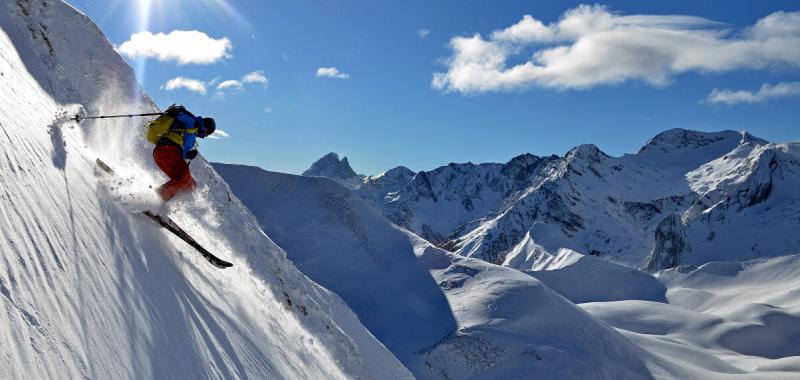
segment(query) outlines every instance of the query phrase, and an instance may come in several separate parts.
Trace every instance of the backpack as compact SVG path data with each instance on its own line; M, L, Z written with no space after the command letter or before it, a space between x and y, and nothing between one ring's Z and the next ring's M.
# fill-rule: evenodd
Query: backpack
M148 128L146 135L147 140L151 143L155 145L160 141L161 137L168 133L171 127L175 120L175 118L164 113L159 116L154 120L149 123Z
M164 136L175 142L179 146L183 146L183 134L170 133L173 125L178 115L182 112L190 114L183 106L173 104L163 113L158 117L149 123L146 135L146 139L156 146Z

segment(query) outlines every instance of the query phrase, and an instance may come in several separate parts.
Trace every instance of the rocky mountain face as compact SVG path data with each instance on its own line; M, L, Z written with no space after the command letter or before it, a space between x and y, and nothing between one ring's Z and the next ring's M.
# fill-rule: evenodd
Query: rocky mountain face
M349 183L353 182L357 182L360 180L359 176L350 166L347 157L339 158L338 154L332 152L327 154L312 164L312 165L309 169L302 173L303 176L326 177Z
M676 267L681 263L681 259L683 254L691 250L689 243L679 216L675 214L671 214L658 224L655 233L653 249L644 266L644 270L653 271Z
M462 231L468 231L476 226L486 217L502 207L505 200L513 198L514 194L525 189L540 170L556 157L542 157L526 154L515 157L506 164L490 163L476 165L471 163L459 164L454 163L429 171L422 171L409 177L409 173L403 173L408 180L403 183L395 180L393 192L380 192L381 196L376 196L376 189L381 188L378 182L381 178L368 177L356 191L383 212L386 217L396 224L414 231L427 240L441 245L446 243Z
M713 133L674 129L661 133L649 140L637 153L613 158L591 144L577 146L563 156L539 157L528 154L518 156L504 164L451 164L429 171L414 173L402 166L373 177L366 177L353 189L396 224L412 231L441 247L464 256L479 258L489 262L525 269L528 261L518 259L530 255L537 249L550 254L566 248L630 266L658 269L684 264L701 264L709 260L728 259L738 260L792 253L800 249L800 238L793 237L800 228L800 195L796 190L800 171L797 143L771 144L746 132L725 131Z

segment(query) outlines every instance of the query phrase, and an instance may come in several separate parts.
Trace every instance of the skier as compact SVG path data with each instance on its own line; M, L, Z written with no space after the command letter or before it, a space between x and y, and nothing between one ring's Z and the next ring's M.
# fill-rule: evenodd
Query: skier
M163 114L149 124L147 139L156 146L153 151L153 158L156 165L171 179L156 190L164 201L168 201L178 193L184 191L195 191L196 183L190 173L189 162L198 155L196 137L204 138L214 133L215 129L215 120L209 117L205 118L195 116L183 107L172 105Z

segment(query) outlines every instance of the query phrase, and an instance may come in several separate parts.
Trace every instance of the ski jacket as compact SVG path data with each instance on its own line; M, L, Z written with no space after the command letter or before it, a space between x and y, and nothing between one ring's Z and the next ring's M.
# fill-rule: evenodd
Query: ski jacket
M183 158L186 159L189 152L197 148L196 138L198 130L203 124L203 118L195 116L182 108L172 112L176 115L170 115L168 110L168 115L174 117L174 122L169 126L169 131L162 135L159 144L171 144L176 145L182 148Z

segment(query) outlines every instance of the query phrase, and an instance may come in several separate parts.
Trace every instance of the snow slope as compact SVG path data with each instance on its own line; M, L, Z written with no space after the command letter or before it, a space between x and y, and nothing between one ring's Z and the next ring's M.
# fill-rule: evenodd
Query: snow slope
M515 252L507 258L510 263L504 265L516 268L528 268L525 272L543 282L558 293L575 303L637 299L664 302L665 298L666 288L650 274L636 269L613 263L594 256L587 256L571 250L562 248L554 255L549 254L540 247L534 245L529 236L526 242L518 251L533 253L526 256L526 263L515 261L522 255Z
M84 108L93 114L156 110L138 86L131 71L90 19L59 0L17 0L0 3L0 178L0 373L9 378L410 378L410 374L358 321L341 299L303 276L259 227L255 219L229 192L226 184L202 158L191 164L201 188L195 195L182 197L170 206L174 219L212 251L236 265L223 271L212 267L189 247L149 221L133 215L113 200L114 191L99 183L93 174L95 157L102 157L137 185L126 188L133 194L148 184L163 181L150 161L148 148L141 138L142 122L131 120L75 123L66 120Z
M230 185L232 190L257 217L264 231L276 241L303 272L344 299L368 328L412 370L418 364L413 353L434 343L455 330L455 322L446 299L427 272L418 266L412 247L407 238L354 194L338 183L326 178L299 176L269 172L253 167L236 165L214 164L215 168Z
M738 374L742 378L754 379L763 378L794 379L800 376L800 269L800 255L743 262L710 262L698 268L685 267L660 272L656 275L667 287L667 303L656 303L645 301L625 301L581 304L582 308L621 331L626 336L657 357L672 361L693 372L697 378L731 378Z
M555 379L566 378L607 379L648 379L666 370L663 363L652 362L644 351L604 324L596 320L537 280L516 270L453 254L440 249L409 233L421 265L430 271L448 297L459 325L455 333L422 352L426 363L431 371L446 379L467 378L492 379L531 378Z

